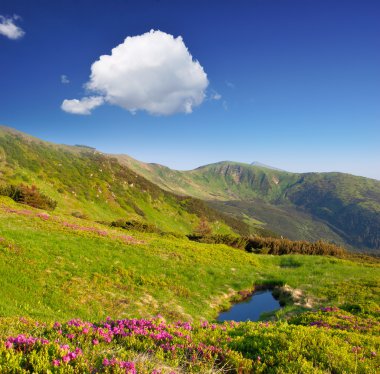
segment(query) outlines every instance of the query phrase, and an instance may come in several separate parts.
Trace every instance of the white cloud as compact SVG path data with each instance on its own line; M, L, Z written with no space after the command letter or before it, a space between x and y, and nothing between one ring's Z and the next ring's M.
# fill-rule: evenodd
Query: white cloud
M211 100L215 100L217 101L221 99L222 97L222 95L215 91L211 93L210 98Z
M21 28L16 25L15 26L15 21L19 19L20 17L16 15L12 17L7 17L0 15L0 34L5 36L13 40L21 38L25 33Z
M66 75L61 75L61 82L62 84L66 84L70 83L70 81Z
M68 100L64 100L61 106L61 109L69 113L76 114L87 115L91 114L91 111L104 103L104 98L99 96L94 96L90 97L85 97L80 100L74 99Z
M110 55L102 55L91 67L91 74L89 82L85 85L88 90L102 96L105 102L119 106L134 113L140 109L156 115L168 115L181 112L191 113L193 108L201 104L205 97L205 90L208 85L207 75L198 61L194 61L192 57L180 36L176 38L164 32L152 30L139 36L128 37L119 45L113 48Z

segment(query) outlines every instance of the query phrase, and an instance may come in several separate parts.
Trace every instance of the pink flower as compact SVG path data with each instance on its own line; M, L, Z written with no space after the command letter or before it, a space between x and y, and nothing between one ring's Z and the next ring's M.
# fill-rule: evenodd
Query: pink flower
M92 341L93 345L98 345L99 343L98 339L93 339Z
M59 366L60 366L60 361L56 359L52 361L52 365L56 367Z
M66 354L68 355L63 356L62 361L66 363L68 363L71 359L70 354Z
M82 349L81 349L77 347L75 350L75 354L78 356L83 354Z
M13 343L9 341L6 341L5 343L5 347L8 349L12 348L13 347Z

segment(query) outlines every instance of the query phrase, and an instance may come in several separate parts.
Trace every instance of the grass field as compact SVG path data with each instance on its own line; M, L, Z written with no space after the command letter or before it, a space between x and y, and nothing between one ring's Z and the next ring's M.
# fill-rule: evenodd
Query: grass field
M171 320L179 318L185 320L214 319L219 309L227 306L229 298L239 291L264 283L285 284L298 289L316 306L328 304L335 305L351 304L366 305L379 302L379 291L380 267L375 263L357 262L327 257L301 256L276 256L256 255L222 245L201 244L169 235L147 234L112 228L85 220L45 212L17 204L6 198L1 198L0 207L1 227L0 275L3 286L0 290L0 314L4 316L25 315L45 320L57 319L62 320L77 317L88 319L99 319L109 315L115 318L138 317L149 317L160 314Z
M90 373L94 372L115 373L270 373L274 372L291 373L376 373L379 368L378 354L380 345L379 333L380 267L378 261L373 260L294 255L282 256L258 255L222 245L197 243L179 235L132 232L59 213L47 212L16 203L8 198L0 197L0 373ZM281 285L288 293L282 294L287 306L270 316L271 323L215 323L218 312L240 298L239 291L252 290L254 285Z

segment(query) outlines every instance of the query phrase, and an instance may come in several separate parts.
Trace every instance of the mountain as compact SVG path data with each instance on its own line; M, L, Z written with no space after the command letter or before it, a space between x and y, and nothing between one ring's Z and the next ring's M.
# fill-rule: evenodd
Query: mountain
M269 230L294 240L302 239L311 241L323 239L356 249L377 251L380 247L380 181L339 173L293 173L259 166L227 161L206 165L190 171L177 171L158 164L146 164L125 155L106 155L90 147L81 145L73 146L59 145L42 141L12 129L0 127L0 185L18 184L35 185L46 195L57 201L57 212L108 222L121 219L143 221L155 226L160 230L188 234L199 224L201 217L205 217L211 222L215 232L244 234Z
M134 220L146 222L164 231L191 234L200 221L200 217L205 217L212 223L214 231L224 233L247 231L247 225L233 218L211 208L198 199L181 196L162 189L124 165L120 164L116 158L105 155L91 147L58 145L46 142L6 127L0 127L0 186L25 184L29 186L34 185L43 193L57 202L57 212L99 221Z
M268 169L276 170L280 171L284 171L284 170L270 166L257 161L255 161L250 164L250 165L258 167L260 167Z
M126 165L168 191L188 195L207 200L212 207L241 218L259 227L265 227L291 239L317 240L322 239L332 241L352 248L366 250L380 250L380 181L341 173L294 173L241 163L225 161L200 167L189 171L178 171L156 164L145 164L126 156L116 156L122 164Z

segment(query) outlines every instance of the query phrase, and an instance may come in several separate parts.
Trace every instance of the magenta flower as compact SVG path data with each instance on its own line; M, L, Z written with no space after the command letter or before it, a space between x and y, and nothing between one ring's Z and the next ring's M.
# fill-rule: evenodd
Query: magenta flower
M5 347L8 349L12 348L13 347L13 343L9 341L6 341L5 343Z
M62 360L63 362L68 363L71 359L71 358L70 354L68 354L64 356L63 355Z
M52 365L56 367L59 366L60 366L60 361L56 359L52 361Z

